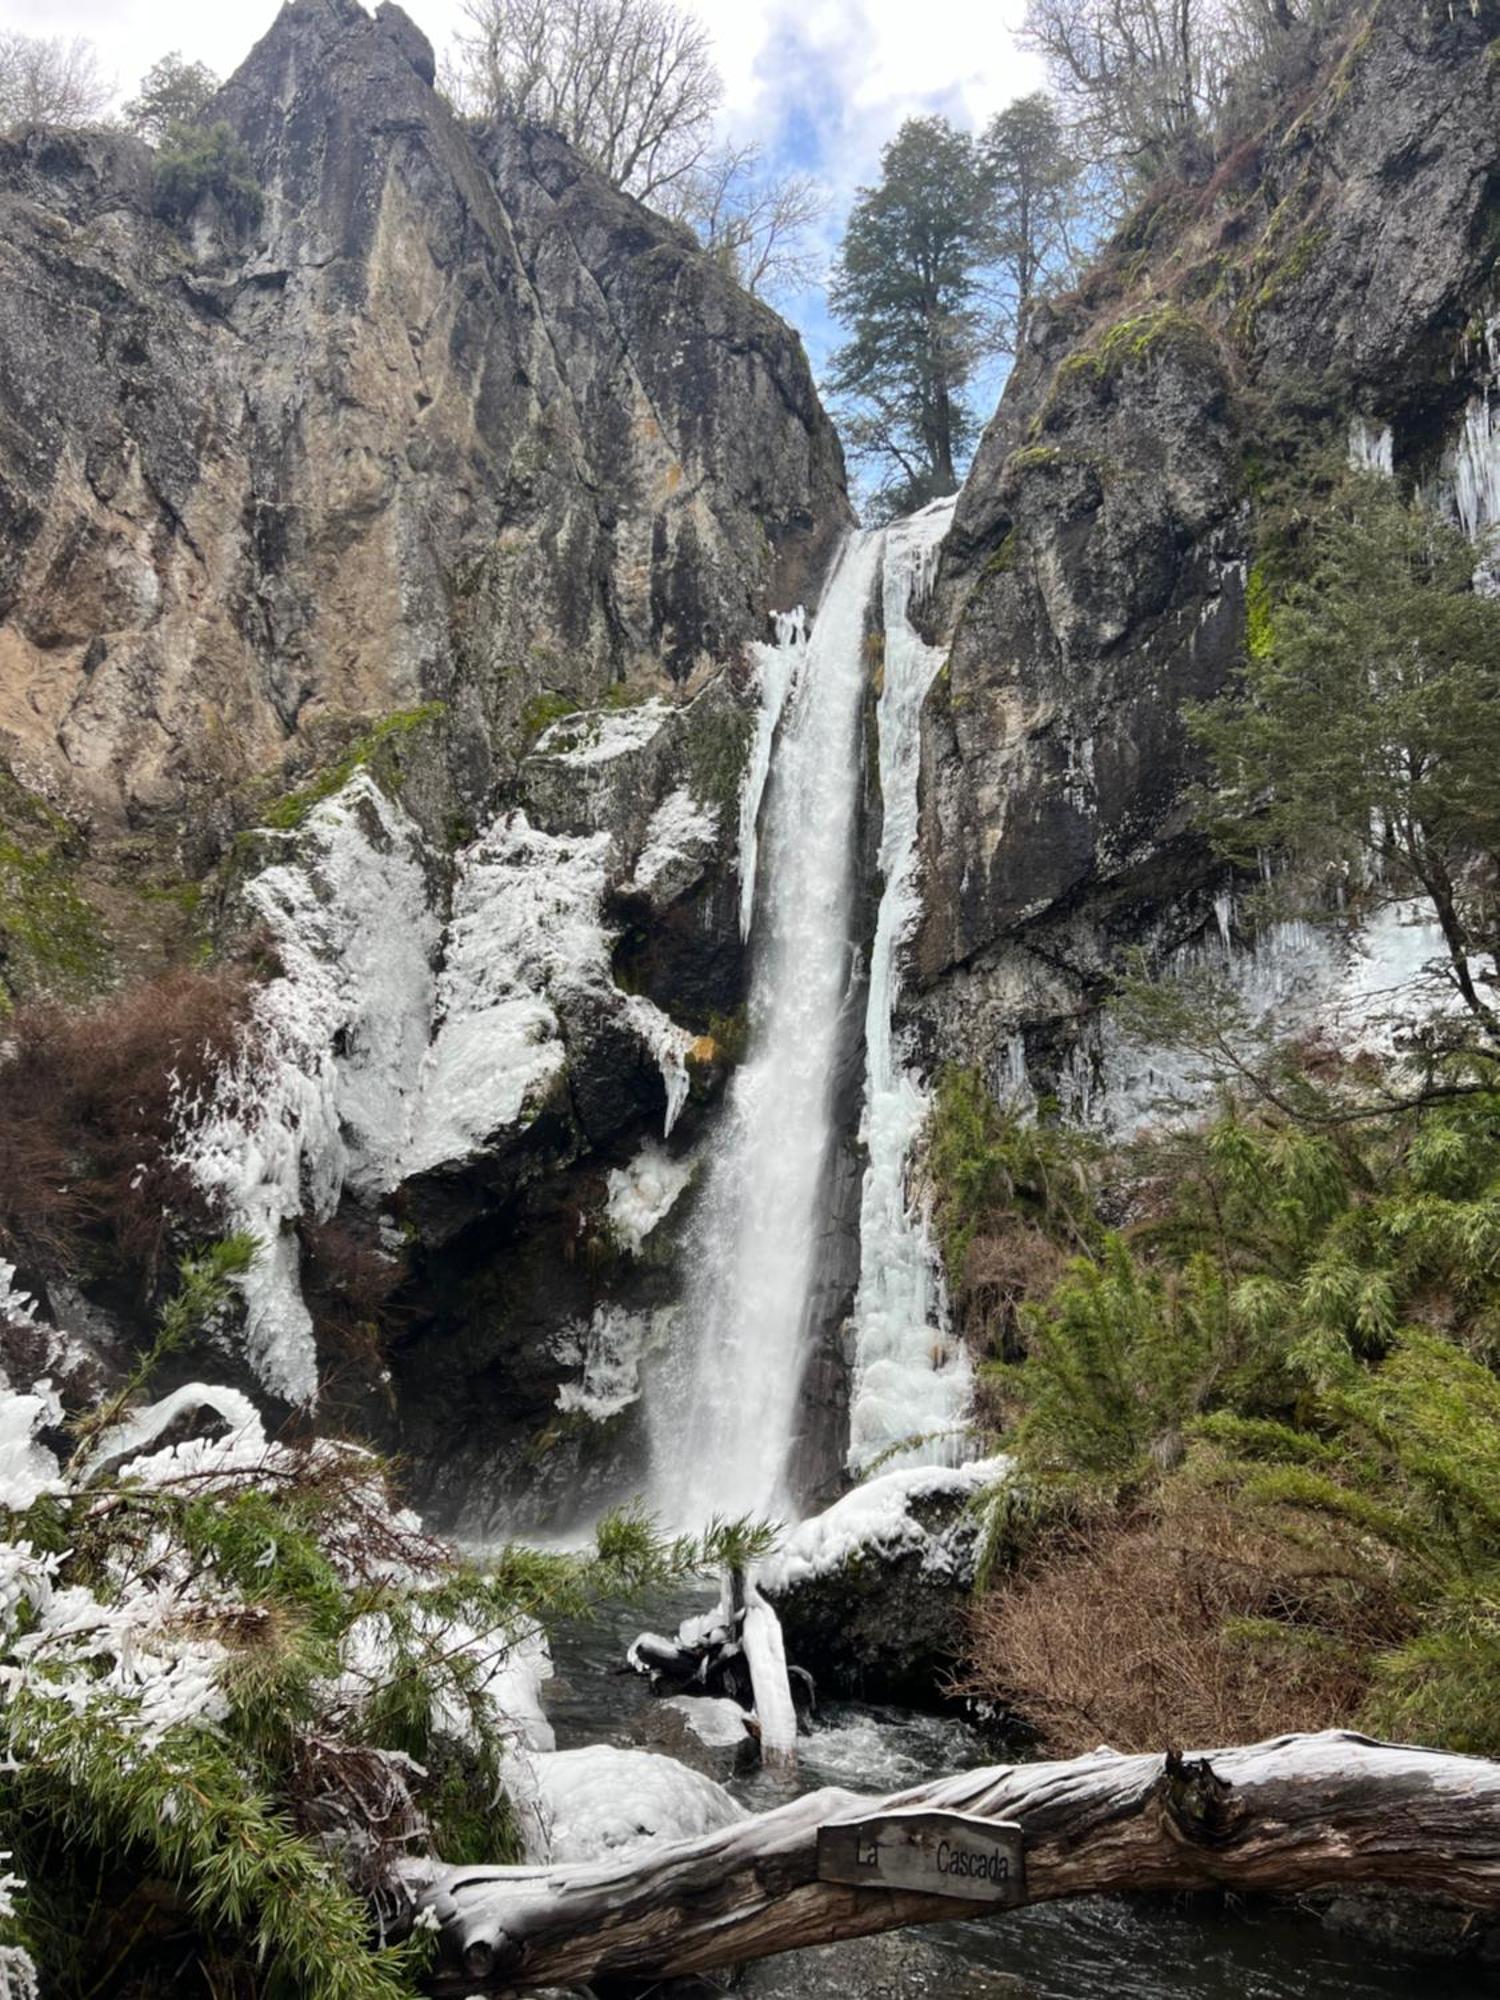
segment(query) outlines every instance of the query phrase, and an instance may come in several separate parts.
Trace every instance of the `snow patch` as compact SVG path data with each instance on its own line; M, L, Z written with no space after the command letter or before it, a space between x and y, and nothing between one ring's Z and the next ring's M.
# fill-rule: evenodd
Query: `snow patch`
M538 1802L548 1835L545 1852L528 1857L557 1863L622 1857L653 1843L686 1840L733 1824L748 1816L722 1786L670 1758L655 1753L598 1744L536 1758Z
M551 759L572 769L603 765L646 745L671 718L672 708L657 696L643 702L618 709L594 709L567 716L551 724L536 743L532 756Z
M913 1512L914 1502L945 1497L966 1500L999 1483L1008 1473L1010 1461L1004 1456L954 1467L906 1466L876 1476L851 1490L828 1509L794 1527L775 1554L758 1567L758 1582L763 1589L777 1595L809 1580L838 1573L852 1558L873 1556L884 1561L916 1552L924 1573L936 1577L958 1576L963 1560L951 1530L930 1530Z

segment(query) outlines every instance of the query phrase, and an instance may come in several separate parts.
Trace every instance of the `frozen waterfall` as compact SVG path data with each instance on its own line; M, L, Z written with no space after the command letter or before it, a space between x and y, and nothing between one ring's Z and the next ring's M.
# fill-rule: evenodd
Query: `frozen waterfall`
M686 1527L717 1513L787 1513L809 1341L809 1317L834 1131L833 1076L853 966L854 847L860 790L859 713L866 680L865 628L880 562L880 535L851 536L829 580L810 636L795 635L799 671L766 691L782 710L762 815L749 1053L732 1082L686 1242L678 1339L671 1353L658 1356L646 1397L651 1433L650 1503L665 1521Z
M883 886L872 953L866 1020L866 1090L863 1134L869 1156L861 1202L859 1290L856 1307L849 1463L856 1473L905 1442L899 1463L953 1462L970 1395L970 1372L963 1348L946 1333L943 1302L924 1213L910 1201L907 1178L911 1152L927 1113L927 1097L903 1058L894 1022L903 947L921 913L916 875L921 708L944 654L924 644L907 613L921 591L953 514L953 499L935 502L888 530L884 567L884 677L877 713L882 810L880 869Z

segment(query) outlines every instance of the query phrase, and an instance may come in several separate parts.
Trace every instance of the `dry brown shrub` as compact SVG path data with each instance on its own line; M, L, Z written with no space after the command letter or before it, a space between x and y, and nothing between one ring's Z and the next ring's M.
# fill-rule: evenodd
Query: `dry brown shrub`
M1029 1573L987 1594L971 1614L967 1669L960 1691L1000 1703L1032 1726L1050 1749L1069 1756L1105 1743L1122 1752L1231 1743L1349 1723L1367 1686L1360 1662L1370 1646L1392 1643L1404 1629L1394 1599L1380 1577L1329 1540L1298 1544L1210 1499L1190 1508L1139 1516L1063 1536ZM1272 1621L1278 1632L1236 1628L1237 1621Z
M72 1010L50 1003L25 1008L5 1024L0 1049L0 1253L36 1280L84 1274L102 1264L115 1274L123 1269L144 1293L153 1285L170 1236L203 1239L221 1226L189 1174L173 1158L178 1099L206 1092L248 1020L251 986L246 972L226 970L175 972L131 985L88 1009Z

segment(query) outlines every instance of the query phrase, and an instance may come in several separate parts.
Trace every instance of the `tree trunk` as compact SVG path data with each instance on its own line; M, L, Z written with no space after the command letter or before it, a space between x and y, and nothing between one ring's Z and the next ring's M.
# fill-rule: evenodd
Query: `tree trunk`
M1326 1732L1185 1758L1100 1752L1068 1762L999 1767L943 1779L882 1801L829 1789L701 1838L637 1851L615 1863L511 1869L406 1863L406 1887L440 1925L442 1952L433 1990L455 1995L584 1982L606 1974L663 1976L698 1972L796 1948L943 1918L994 1913L996 1901L901 1887L860 1887L819 1877L819 1827L917 1807L1020 1827L1024 1902L1127 1891L1303 1891L1343 1884L1390 1886L1479 1911L1500 1911L1500 1764Z

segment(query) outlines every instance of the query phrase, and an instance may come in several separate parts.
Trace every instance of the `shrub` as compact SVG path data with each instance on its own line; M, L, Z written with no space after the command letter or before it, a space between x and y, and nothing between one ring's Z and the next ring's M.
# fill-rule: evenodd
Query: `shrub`
M36 1281L123 1272L144 1294L155 1284L166 1245L211 1235L218 1226L194 1182L173 1156L177 1106L206 1090L248 1019L250 987L243 972L180 971L138 983L83 1011L43 1003L21 1010L7 1023L0 1063L0 1254Z
M168 128L155 162L155 199L158 215L175 225L187 221L205 194L213 197L227 218L238 228L251 228L260 220L264 197L254 177L252 159L229 125L221 120L207 127L175 120Z
M1296 1546L1221 1503L1196 1511L1100 1521L1054 1541L1044 1559L977 1602L970 1619L967 1669L960 1690L1009 1708L1061 1755L1081 1754L1103 1742L1122 1752L1252 1741L1291 1730L1315 1730L1348 1720L1368 1686L1367 1660L1348 1629L1330 1637L1323 1628L1336 1614L1367 1640L1402 1629L1387 1594L1344 1572L1336 1557Z

